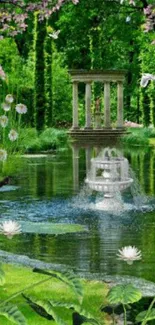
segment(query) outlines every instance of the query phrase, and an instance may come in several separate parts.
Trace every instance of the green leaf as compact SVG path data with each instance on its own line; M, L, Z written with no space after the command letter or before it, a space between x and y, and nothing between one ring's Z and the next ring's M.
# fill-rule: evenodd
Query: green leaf
M136 321L138 322L142 322L145 318L146 321L150 321L154 319L155 319L155 309L151 309L149 312L147 310L145 311L140 312L136 317ZM146 314L148 313L148 315ZM146 316L147 315L147 318Z
M89 322L90 324L97 325L99 324L97 320L93 318L92 314L91 314L78 304L62 302L58 302L51 300L48 301L55 307L63 307L67 309L72 309L76 311L81 317L82 315L85 322Z
M0 307L0 315L3 315L4 316L9 320L14 323L18 325L26 325L27 323L25 318L22 313L18 310L17 306L13 305L9 303L8 304L4 304L6 305Z
M1 286L4 285L5 281L5 272L3 270L1 264L0 266L0 284Z
M118 285L112 288L109 292L107 296L108 300L110 303L111 304L116 304L120 303L125 304L130 304L136 302L140 300L142 296L142 294L138 289L134 287L130 284L126 284L128 285Z
M65 272L49 271L49 272L47 271L35 268L33 271L36 272L43 274L44 274L55 277L56 278L69 286L79 297L81 302L83 298L83 287L81 281L75 276L73 272L68 272L70 271Z
M53 308L53 307L50 302L51 301L45 300L40 300L36 298L32 297L27 297L27 299L30 299L32 303L41 307L45 310L47 314L51 315L55 321L58 325L67 325L65 321L62 320Z
M32 302L31 303L35 304L35 306L39 306L43 309L50 315L52 315L52 316L57 323L61 325L63 325L66 323L54 312L56 311L52 308L55 307L59 307L67 309L71 309L75 311L79 316L82 316L83 322L88 322L93 325L99 325L99 322L95 319L94 319L92 315L80 306L80 305L72 303L58 301L48 300L39 300L36 298L28 296L26 296L26 299Z

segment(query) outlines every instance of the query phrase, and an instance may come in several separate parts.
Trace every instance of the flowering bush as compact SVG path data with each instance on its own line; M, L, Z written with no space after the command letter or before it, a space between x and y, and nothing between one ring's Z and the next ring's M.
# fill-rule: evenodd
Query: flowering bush
M13 153L16 149L16 143L18 140L20 131L21 123L21 115L27 113L27 107L23 104L21 104L13 105L14 101L12 94L8 94L7 96L6 94L5 101L1 104L0 111L0 118L1 138L2 148L0 148L0 161L5 161L7 157L7 152L9 153ZM15 142L15 145L13 145L13 142Z

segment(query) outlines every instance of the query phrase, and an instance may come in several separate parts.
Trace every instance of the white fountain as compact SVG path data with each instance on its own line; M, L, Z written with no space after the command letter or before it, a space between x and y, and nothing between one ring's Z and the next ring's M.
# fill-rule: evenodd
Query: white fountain
M122 210L124 205L122 197L121 192L129 187L133 183L133 179L129 175L129 167L128 160L122 156L118 150L114 148L106 148L102 151L101 155L96 158L91 159L91 168L89 172L85 181L88 184L89 188L98 192L103 192L104 198L100 201L95 204L95 209L105 210L118 211Z

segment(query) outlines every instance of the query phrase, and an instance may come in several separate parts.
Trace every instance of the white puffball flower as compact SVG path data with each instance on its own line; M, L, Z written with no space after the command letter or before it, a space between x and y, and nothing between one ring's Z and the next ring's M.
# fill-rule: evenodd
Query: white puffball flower
M10 239L15 235L21 233L21 227L17 222L10 220L9 221L5 221L1 224L0 225L0 233L2 233L8 237Z
M7 154L6 150L2 149L0 149L0 161L5 161L7 158Z
M15 108L18 113L21 114L26 114L27 112L27 106L23 104L19 103L21 104L17 104Z
M13 104L14 99L12 95L10 94L8 94L5 98L5 100L6 102L11 104L12 102Z
M149 81L154 80L155 80L155 75L150 74L148 73L144 73L142 76L140 83L141 88L142 87L146 87L147 86Z
M2 103L2 107L4 111L8 111L12 108L11 107L10 103Z
M127 264L132 265L134 261L139 260L142 258L141 253L140 249L139 251L135 246L126 246L122 248L118 251L119 253L117 255L118 259L122 260L127 262Z
M131 17L129 15L128 17L127 15L126 20L127 23L131 21Z
M8 122L8 117L6 115L2 115L1 117L0 115L0 125L4 128L7 126Z
M12 129L12 131L11 129L8 135L8 136L11 141L15 141L18 137L18 132L17 134L16 130Z

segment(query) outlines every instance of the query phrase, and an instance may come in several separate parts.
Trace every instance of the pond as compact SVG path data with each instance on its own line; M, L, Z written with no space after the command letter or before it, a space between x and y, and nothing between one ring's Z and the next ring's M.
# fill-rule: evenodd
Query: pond
M96 193L90 194L85 183L86 173L90 166L90 158L97 155L101 148L94 147L85 149L74 147L65 148L57 154L53 155L32 156L22 157L22 163L16 174L11 181L11 184L5 186L0 189L0 212L1 220L17 220L21 222L45 223L70 224L79 224L85 226L82 232L72 232L48 234L33 233L25 233L15 236L10 240L2 235L0 237L0 249L6 252L22 255L35 259L50 263L61 264L85 275L89 274L108 275L132 275L154 281L155 275L155 202L154 198L155 192L155 150L149 147L144 150L144 148L122 148L123 156L127 158L135 175L134 180L137 187L141 186L145 198L147 198L147 208L131 209L123 213L117 214L110 212L96 210L90 208L91 204L95 199ZM122 246L134 245L140 249L143 257L141 261L136 262L131 266L117 259L116 254ZM130 190L124 192L123 198L127 202L131 201Z

